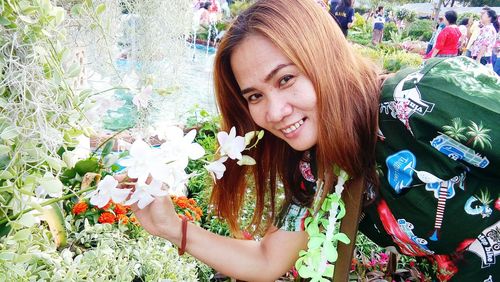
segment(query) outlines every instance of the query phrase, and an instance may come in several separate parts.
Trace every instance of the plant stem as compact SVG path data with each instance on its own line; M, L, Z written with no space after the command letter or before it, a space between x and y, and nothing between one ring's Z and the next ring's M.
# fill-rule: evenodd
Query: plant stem
M93 186L86 189L81 190L58 198L54 198L44 202L40 204L41 207L45 206L50 205L57 202L71 198L71 197L80 195L86 192L88 192L93 190L96 188ZM9 221L15 220L16 219L20 216L31 211L35 210L35 208L29 208L24 210L23 210L14 215L10 216L8 216L0 221L0 225L1 225Z

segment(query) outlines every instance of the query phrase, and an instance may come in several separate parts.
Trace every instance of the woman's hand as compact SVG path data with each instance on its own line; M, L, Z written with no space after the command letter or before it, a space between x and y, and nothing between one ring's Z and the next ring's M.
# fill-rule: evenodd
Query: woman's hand
M180 220L169 195L164 197L158 197L148 205L142 209L138 208L137 203L131 205L131 208L142 227L149 233L155 236L163 237L176 245L180 232ZM137 180L129 178L124 174L114 176L116 180L120 183L120 188L132 188L134 191L135 184ZM150 182L152 180L148 178L146 182Z
M139 209L135 203L130 207L143 228L152 235L162 237L177 245L180 234L180 224L181 222L176 212L172 202L170 196L166 196L157 198L143 209Z

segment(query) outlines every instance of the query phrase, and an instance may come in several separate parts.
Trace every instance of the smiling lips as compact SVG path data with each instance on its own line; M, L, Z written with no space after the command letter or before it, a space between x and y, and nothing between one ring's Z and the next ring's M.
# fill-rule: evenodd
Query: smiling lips
M286 128L281 130L283 133L288 134L292 133L293 132L299 128L300 126L304 124L304 119L301 119L301 120L290 126Z

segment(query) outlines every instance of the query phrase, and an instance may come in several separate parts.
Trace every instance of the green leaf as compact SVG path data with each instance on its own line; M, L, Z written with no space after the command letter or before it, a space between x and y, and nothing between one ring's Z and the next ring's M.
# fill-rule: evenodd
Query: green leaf
M98 172L99 166L98 161L94 158L90 158L92 159L87 159L78 161L75 165L75 169L77 173L81 176L83 176L88 172Z
M28 229L24 229L15 233L15 236L14 234L13 239L17 241L21 241L28 240L31 236L31 231Z
M337 241L341 242L345 244L349 244L350 243L350 239L348 237L345 233L338 233L333 236L334 241L335 240L339 240Z
M329 262L334 262L336 261L338 257L338 253L337 250L331 241L326 241L324 244L325 251L326 257Z
M1 252L0 255L0 260L8 261L12 261L15 257L17 255L13 252Z
M346 212L345 204L341 201L339 204L339 211L337 215L337 219L341 219L345 216Z
M21 216L21 217L18 221L21 225L26 227L30 227L34 225L39 223L39 219L35 218L32 214L28 213Z
M37 20L31 18L31 17L23 15L19 15L18 17L23 21L29 24L33 24L37 22Z
M72 180L75 178L76 174L76 170L73 168L69 169L67 169L61 174L60 178L61 182L65 185L70 186L73 184L71 180Z
M67 233L64 224L64 218L60 206L56 203L52 203L49 208L44 209L44 218L47 222L50 230L52 234L57 247L62 247L66 246L67 242Z
M101 3L101 4L97 6L96 10L96 14L98 15L104 12L106 8L105 4L103 3Z
M14 178L14 175L10 172L6 170L2 170L1 172L0 170L0 179L10 179Z
M0 138L6 140L10 140L18 136L19 134L19 133L16 126L7 126L2 132L0 135Z
M9 235L10 229L11 231L11 226L7 224L9 223L7 221L6 223L0 224L0 238L6 236L8 233Z
M333 277L334 273L334 265L330 264L326 267L324 274L323 272L323 276L325 277Z
M78 4L74 5L71 9L71 13L73 16L77 16L80 15L82 7L82 5L81 4Z
M21 264L27 262L32 259L33 255L31 254L20 254L22 255L17 255L15 259L12 261L15 263Z
M322 245L325 240L325 236L322 234L319 234L324 236L318 236L310 237L307 245L309 249L314 249L318 248Z
M73 63L66 72L66 76L69 78L73 78L78 76L80 74L81 70L80 65L77 63Z
M299 269L297 269L299 274L302 278L310 278L315 276L316 272L308 266L304 266Z
M101 157L103 158L111 153L112 150L114 145L114 140L112 139L105 144L102 150Z
M0 25L7 26L11 24L11 21L4 17L0 15Z
M11 147L6 145L0 145L0 155L7 154L10 152L11 152Z

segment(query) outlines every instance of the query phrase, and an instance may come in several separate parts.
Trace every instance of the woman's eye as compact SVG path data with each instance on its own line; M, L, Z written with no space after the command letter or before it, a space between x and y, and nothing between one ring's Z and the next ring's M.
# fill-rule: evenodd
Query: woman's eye
M257 94L252 94L247 96L247 101L249 102L253 102L257 100L261 97L261 94L255 93Z
M287 82L293 78L293 76L291 75L287 75L283 77L279 82L280 86L284 86Z

